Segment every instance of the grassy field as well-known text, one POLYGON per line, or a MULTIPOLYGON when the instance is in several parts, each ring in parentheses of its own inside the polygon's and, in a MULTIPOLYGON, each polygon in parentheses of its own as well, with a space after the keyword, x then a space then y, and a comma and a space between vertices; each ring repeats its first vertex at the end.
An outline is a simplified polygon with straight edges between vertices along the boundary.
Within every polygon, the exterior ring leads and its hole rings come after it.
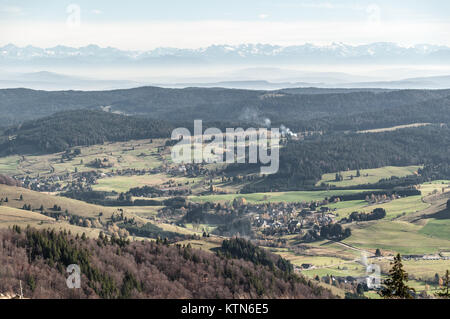
POLYGON ((344 212, 345 209, 352 210, 357 207, 364 207, 368 205, 368 203, 364 200, 355 200, 353 201, 344 201, 335 203, 331 203, 326 206, 330 208, 331 209, 336 209, 336 210, 344 212))
MULTIPOLYGON (((80 172, 93 170, 88 164, 98 158, 102 160, 106 158, 113 165, 112 169, 125 169, 129 168, 140 169, 150 169, 162 166, 162 161, 157 151, 157 147, 163 145, 165 140, 159 139, 154 139, 152 144, 149 140, 141 140, 125 142, 112 143, 108 143, 81 148, 81 154, 70 160, 60 161, 63 153, 59 153, 44 155, 19 157, 15 156, 0 158, 0 174, 15 175, 47 176, 65 173, 72 173, 76 170, 80 172)), ((110 171, 111 168, 99 169, 104 172, 110 171)))
POLYGON ((389 178, 393 176, 402 177, 415 174, 421 166, 412 166, 400 167, 388 166, 380 168, 360 170, 361 174, 361 177, 356 177, 357 173, 357 170, 340 172, 344 178, 343 181, 335 182, 336 173, 332 173, 323 175, 321 180, 317 183, 317 187, 323 183, 333 185, 340 187, 354 186, 359 185, 376 183, 382 179, 389 178))
POLYGON ((315 277, 317 275, 320 277, 328 275, 338 276, 343 277, 349 276, 358 277, 366 275, 366 267, 360 264, 354 263, 348 263, 347 265, 337 266, 330 267, 326 268, 307 270, 301 272, 311 277, 315 277))
POLYGON ((161 184, 171 179, 164 174, 156 174, 154 175, 130 176, 119 176, 108 178, 99 179, 97 184, 92 187, 94 191, 108 191, 125 192, 134 187, 150 186, 155 185, 161 184))
POLYGON ((202 231, 200 230, 196 231, 191 229, 186 228, 164 223, 156 223, 154 224, 166 231, 175 232, 180 234, 189 235, 202 235, 202 231))
POLYGON ((107 178, 99 179, 97 184, 92 187, 94 191, 115 191, 119 193, 123 192, 127 192, 130 188, 148 186, 154 186, 163 184, 171 181, 172 183, 185 185, 185 183, 190 182, 189 187, 193 187, 197 186, 201 179, 197 178, 173 177, 166 174, 155 174, 151 175, 131 176, 119 176, 107 178))
POLYGON ((370 205, 365 201, 352 201, 344 202, 333 204, 328 205, 328 207, 333 208, 337 208, 336 212, 339 216, 338 219, 343 219, 341 218, 348 217, 353 211, 364 212, 368 213, 372 211, 377 208, 384 208, 387 214, 386 219, 393 219, 402 215, 412 213, 418 212, 427 208, 431 205, 423 202, 421 196, 411 196, 407 197, 398 199, 384 203, 380 204, 370 205))
MULTIPOLYGON (((205 196, 192 196, 188 198, 194 202, 221 202, 232 201, 236 198, 245 198, 249 203, 280 202, 301 202, 303 201, 308 202, 318 200, 322 200, 328 197, 350 194, 360 193, 362 190, 331 190, 329 191, 303 191, 281 192, 260 193, 244 194, 207 195, 205 196)), ((370 192, 374 190, 366 190, 370 192)))
POLYGON ((24 228, 28 226, 38 229, 53 229, 57 231, 62 231, 64 230, 69 231, 73 234, 77 234, 81 236, 84 232, 89 238, 98 238, 100 231, 100 229, 80 227, 75 225, 71 225, 66 222, 54 221, 56 220, 38 213, 23 210, 5 206, 0 206, 0 228, 8 228, 17 225, 24 228))
POLYGON ((84 233, 87 237, 91 238, 96 239, 98 238, 101 230, 96 228, 89 228, 72 225, 66 222, 55 222, 57 223, 49 224, 45 224, 31 225, 35 228, 40 229, 46 229, 50 228, 55 230, 56 231, 64 231, 70 232, 75 235, 77 234, 80 236, 84 233))
POLYGON ((20 157, 18 156, 8 156, 10 157, 6 157, 0 158, 0 174, 11 175, 13 175, 17 173, 19 164, 20 162, 20 157))
POLYGON ((386 221, 381 221, 360 223, 351 225, 352 233, 351 237, 345 239, 345 243, 361 248, 369 248, 373 249, 380 248, 380 249, 403 254, 417 254, 436 253, 440 251, 447 251, 450 246, 450 239, 445 239, 429 236, 420 232, 422 227, 407 222, 399 221, 386 221))
MULTIPOLYGON (((450 240, 450 220, 448 219, 430 219, 422 229, 420 229, 419 233, 432 237, 450 240)), ((450 251, 450 246, 449 249, 450 251)), ((450 260, 449 263, 450 265, 450 260)))
POLYGON ((221 247, 221 242, 213 239, 214 240, 187 240, 179 242, 176 244, 186 245, 190 244, 193 248, 202 250, 207 251, 217 248, 221 247))
MULTIPOLYGON (((409 273, 414 274, 414 279, 421 281, 429 281, 433 280, 436 273, 442 276, 444 275, 446 270, 449 269, 450 271, 450 261, 446 260, 403 260, 402 262, 406 271, 409 273)), ((383 260, 378 262, 382 268, 383 272, 387 271, 391 266, 388 260, 383 260)))
POLYGON ((293 256, 290 254, 280 254, 282 257, 287 259, 292 262, 291 263, 295 265, 300 266, 303 264, 312 264, 317 267, 326 267, 330 266, 344 263, 348 263, 350 261, 347 261, 338 257, 316 256, 293 256))
POLYGON ((438 180, 440 181, 436 181, 425 183, 421 185, 420 186, 420 190, 423 196, 426 196, 435 193, 442 193, 443 188, 445 192, 446 192, 450 191, 450 181, 446 180, 438 180))
POLYGON ((318 256, 326 256, 337 257, 341 258, 345 260, 353 260, 361 258, 361 251, 354 249, 350 249, 350 248, 335 242, 326 240, 324 240, 308 244, 309 248, 307 252, 309 255, 318 256))
POLYGON ((70 214, 86 217, 98 217, 101 211, 103 214, 103 218, 109 218, 116 209, 111 207, 106 207, 94 205, 64 197, 55 196, 37 192, 22 188, 3 185, 0 185, 0 198, 8 198, 9 202, 2 205, 20 209, 25 205, 23 204, 31 205, 32 209, 38 210, 42 206, 47 210, 51 210, 55 204, 56 205, 60 206, 63 212, 67 209, 70 214), (20 195, 23 195, 23 201, 19 201, 20 195))
POLYGON ((8 226, 16 224, 33 223, 40 223, 38 222, 47 223, 54 222, 54 219, 41 214, 19 209, 5 206, 0 206, 0 226, 8 226))
POLYGON ((93 186, 93 190, 100 191, 108 191, 125 192, 129 190, 130 188, 148 186, 154 186, 158 185, 164 188, 168 186, 163 184, 169 183, 177 185, 184 186, 189 182, 189 187, 193 189, 197 187, 201 187, 202 178, 196 178, 178 177, 170 176, 166 174, 161 173, 159 174, 146 175, 136 176, 119 176, 107 178, 99 179, 98 184, 93 186))
POLYGON ((123 207, 116 207, 124 210, 132 214, 134 214, 142 217, 151 219, 156 217, 157 215, 158 210, 164 207, 164 206, 127 206, 123 207))
MULTIPOLYGON (((433 295, 439 290, 439 286, 434 282, 435 274, 437 274, 442 277, 445 273, 446 270, 450 269, 450 262, 447 260, 421 260, 415 261, 403 260, 402 262, 406 272, 412 275, 411 279, 408 283, 409 286, 415 289, 419 293, 425 290, 429 295, 433 295)), ((383 261, 378 262, 381 267, 383 273, 386 273, 391 267, 390 263, 386 260, 381 260, 383 261)))

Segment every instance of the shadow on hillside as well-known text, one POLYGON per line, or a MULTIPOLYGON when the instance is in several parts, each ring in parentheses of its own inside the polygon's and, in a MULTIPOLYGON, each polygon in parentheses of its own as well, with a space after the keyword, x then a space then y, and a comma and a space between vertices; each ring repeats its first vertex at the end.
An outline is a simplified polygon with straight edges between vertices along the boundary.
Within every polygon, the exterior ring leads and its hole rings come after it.
POLYGON ((450 219, 450 209, 447 209, 443 210, 434 214, 427 216, 427 218, 443 219, 450 219))

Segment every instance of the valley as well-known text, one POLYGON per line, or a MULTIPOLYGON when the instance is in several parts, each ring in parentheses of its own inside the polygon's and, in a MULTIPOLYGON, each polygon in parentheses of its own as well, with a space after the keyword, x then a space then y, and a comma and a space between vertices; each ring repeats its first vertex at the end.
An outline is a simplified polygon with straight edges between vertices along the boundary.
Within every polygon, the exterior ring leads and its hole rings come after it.
MULTIPOLYGON (((198 164, 182 169, 170 161, 170 148, 164 138, 107 143, 85 147, 76 147, 65 152, 41 155, 8 156, 0 159, 1 173, 10 175, 29 189, 0 185, 0 229, 15 226, 62 230, 96 239, 100 233, 125 236, 131 240, 153 240, 165 236, 174 244, 189 245, 196 249, 212 253, 220 246, 224 237, 245 236, 262 247, 290 261, 298 273, 303 275, 343 297, 345 292, 352 291, 366 274, 364 258, 379 265, 385 275, 394 253, 419 256, 405 262, 406 270, 412 274, 412 285, 421 291, 433 292, 439 287, 433 280, 435 274, 444 272, 450 263, 444 256, 450 252, 450 238, 447 230, 450 219, 434 217, 436 213, 446 210, 446 201, 450 196, 450 180, 440 180, 414 185, 418 193, 405 196, 391 195, 375 186, 383 179, 394 177, 401 178, 417 174, 422 165, 399 167, 392 166, 340 172, 343 181, 335 181, 336 173, 324 174, 315 186, 351 187, 351 189, 333 189, 251 193, 241 193, 242 187, 255 182, 257 174, 240 171, 227 172, 225 165, 209 164, 198 164), (321 238, 304 240, 315 226, 330 223, 339 223, 352 231, 350 236, 332 239, 321 238), (382 208, 387 216, 380 220, 352 222, 345 221, 354 211, 369 213, 382 208), (136 231, 150 224, 156 226, 150 231, 136 231), (383 257, 374 257, 377 249, 381 250, 383 257), (372 183, 374 188, 357 188, 372 183), (431 255, 438 256, 434 261, 425 258, 431 255)), ((364 293, 369 297, 375 297, 373 289, 364 293)))
MULTIPOLYGON (((227 257, 255 260, 242 251, 261 249, 274 256, 280 269, 340 297, 377 298, 378 289, 367 285, 368 267, 379 266, 381 279, 386 278, 394 256, 399 253, 404 256, 404 265, 418 296, 432 296, 439 288, 439 278, 450 266, 449 204, 450 200, 450 131, 440 112, 448 109, 447 91, 355 91, 343 93, 327 92, 280 94, 257 91, 210 89, 170 90, 157 88, 137 89, 88 94, 82 91, 71 97, 79 101, 86 101, 122 98, 116 107, 128 115, 111 113, 111 108, 100 110, 93 108, 64 111, 26 121, 19 126, 11 125, 0 132, 0 229, 20 229, 52 230, 94 241, 108 237, 114 245, 143 242, 174 247, 183 247, 221 258, 226 240, 237 240, 233 245, 243 246, 227 257), (245 150, 238 163, 223 163, 204 158, 196 163, 178 163, 172 160, 172 152, 177 141, 169 139, 171 130, 178 126, 193 129, 188 120, 201 115, 205 129, 213 125, 223 131, 228 127, 277 127, 279 122, 282 133, 279 143, 279 170, 274 174, 261 174, 259 165, 248 163, 251 141, 244 140, 237 144, 245 150), (248 101, 261 103, 243 118, 228 116, 216 122, 213 115, 218 112, 237 112, 237 106, 248 101), (136 116, 140 111, 135 102, 136 95, 148 98, 146 113, 153 109, 155 117, 136 116), (167 102, 172 113, 193 108, 185 120, 165 116, 167 102), (414 109, 398 123, 383 120, 407 109, 414 109), (285 114, 273 112, 281 104, 285 114), (300 119, 296 113, 304 113, 309 120, 300 119), (204 104, 212 101, 214 107, 205 109, 204 104), (341 117, 341 112, 349 112, 349 118, 341 117), (425 117, 432 117, 433 121, 420 121, 425 117), (374 119, 373 111, 383 115, 374 119)), ((45 92, 59 103, 64 103, 73 93, 45 92)), ((213 149, 214 156, 225 155, 225 147, 219 145, 213 149)), ((213 136, 203 135, 202 152, 213 136)), ((27 91, 30 96, 42 96, 42 92, 27 91)), ((199 145, 196 141, 189 149, 193 154, 199 145)), ((18 100, 27 109, 23 94, 18 100)))
POLYGON ((450 34, 449 1, 318 0, 238 1, 74 1, 0 1, 0 264, 0 299, 25 299, 11 302, 12 311, 33 309, 33 305, 17 308, 24 300, 53 300, 74 314, 87 312, 74 301, 100 302, 99 313, 129 314, 137 309, 130 299, 138 300, 143 313, 162 313, 165 318, 279 317, 289 312, 300 316, 318 310, 359 315, 377 303, 385 315, 389 306, 418 314, 415 308, 432 309, 450 299, 450 34), (352 304, 367 307, 359 313, 352 304), (432 300, 432 308, 422 304, 432 300))

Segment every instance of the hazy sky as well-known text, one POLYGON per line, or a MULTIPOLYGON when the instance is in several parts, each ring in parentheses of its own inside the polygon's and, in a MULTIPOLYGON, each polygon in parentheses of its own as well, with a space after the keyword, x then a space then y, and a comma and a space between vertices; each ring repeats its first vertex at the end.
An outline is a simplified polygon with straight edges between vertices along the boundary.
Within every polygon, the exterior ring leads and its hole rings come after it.
POLYGON ((117 1, 113 0, 78 0, 73 1, 55 0, 0 0, 0 45, 11 43, 22 46, 29 45, 48 47, 58 45, 81 46, 94 43, 103 46, 110 46, 124 49, 145 50, 157 47, 173 47, 194 48, 217 44, 263 43, 286 45, 307 43, 328 44, 334 42, 357 44, 383 41, 394 42, 408 46, 421 43, 441 44, 450 45, 450 0, 380 0, 362 1, 302 0, 166 0, 162 1, 144 0, 117 1))

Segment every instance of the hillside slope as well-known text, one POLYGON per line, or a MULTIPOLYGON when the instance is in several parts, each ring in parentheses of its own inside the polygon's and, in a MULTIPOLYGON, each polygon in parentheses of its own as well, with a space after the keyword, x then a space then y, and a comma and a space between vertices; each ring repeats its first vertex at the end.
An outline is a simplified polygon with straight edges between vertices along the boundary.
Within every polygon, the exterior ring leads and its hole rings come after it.
POLYGON ((107 299, 126 298, 218 298, 222 299, 241 298, 329 298, 333 297, 330 292, 299 276, 290 274, 278 267, 272 268, 243 260, 220 257, 211 253, 195 250, 187 246, 169 246, 161 242, 129 242, 119 239, 100 238, 96 240, 83 238, 77 239, 63 232, 27 230, 16 229, 0 231, 0 278, 0 292, 16 292, 19 288, 19 280, 25 278, 24 287, 24 296, 34 298, 103 298, 107 299), (81 289, 68 289, 66 285, 66 267, 71 264, 79 265, 81 272, 81 289))
POLYGON ((3 202, 0 208, 1 210, 5 207, 10 207, 18 209, 22 209, 24 205, 31 205, 32 210, 38 210, 42 205, 45 210, 52 210, 55 204, 60 207, 62 211, 68 210, 69 214, 85 217, 98 217, 101 212, 102 214, 102 218, 109 218, 116 210, 111 207, 103 207, 64 197, 50 195, 33 191, 23 188, 4 185, 0 185, 0 199, 4 199, 8 198, 8 202, 3 202), (22 194, 23 199, 19 200, 22 194))
POLYGON ((52 153, 64 151, 71 147, 78 146, 87 146, 109 142, 127 141, 133 139, 140 139, 164 137, 170 137, 173 127, 169 124, 159 120, 143 119, 100 111, 86 110, 71 111, 59 112, 51 116, 32 121, 26 122, 18 127, 14 127, 4 131, 3 138, 0 136, 0 154, 5 153, 19 153, 23 154, 32 153, 52 153))
MULTIPOLYGON (((415 121, 416 111, 412 114, 407 111, 409 107, 423 102, 443 99, 450 95, 450 90, 405 90, 380 92, 360 91, 345 93, 322 91, 326 94, 290 94, 285 91, 260 91, 214 88, 200 88, 170 89, 154 87, 143 87, 134 89, 107 91, 58 91, 52 92, 23 89, 10 89, 0 90, 0 111, 4 115, 0 127, 50 115, 56 112, 78 109, 105 109, 129 115, 138 115, 175 122, 202 119, 206 121, 243 121, 264 124, 264 119, 269 118, 276 126, 285 122, 294 124, 299 128, 328 128, 334 121, 322 123, 318 119, 362 114, 372 120, 363 127, 357 127, 347 120, 347 128, 369 128, 389 122, 389 125, 409 124, 415 121), (383 111, 399 111, 403 116, 402 120, 394 121, 391 116, 384 116, 383 111), (373 115, 373 111, 378 115, 374 119, 373 115)), ((450 120, 445 113, 437 113, 423 105, 419 107, 419 113, 427 113, 432 122, 450 120)), ((448 107, 448 101, 441 101, 444 105, 448 107)))

